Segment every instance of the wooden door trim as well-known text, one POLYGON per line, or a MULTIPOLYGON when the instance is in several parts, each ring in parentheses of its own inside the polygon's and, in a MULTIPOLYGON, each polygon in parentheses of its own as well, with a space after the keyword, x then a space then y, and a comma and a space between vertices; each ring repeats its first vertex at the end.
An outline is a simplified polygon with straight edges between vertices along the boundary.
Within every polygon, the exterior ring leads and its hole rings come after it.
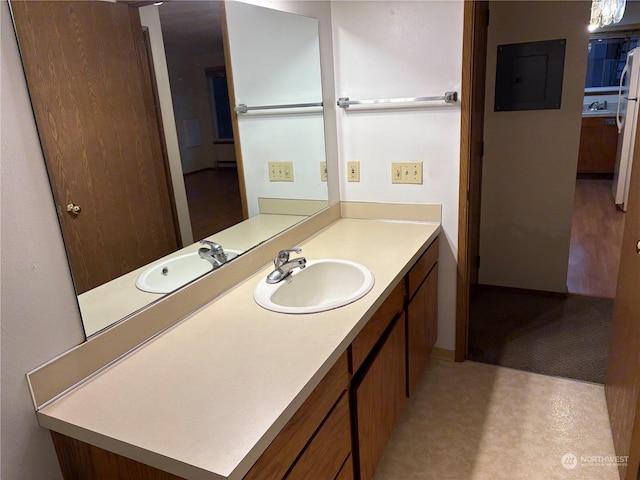
POLYGON ((243 218, 247 219, 249 218, 244 169, 239 131, 238 116, 234 109, 236 102, 230 51, 225 2, 220 0, 219 4, 222 35, 226 73, 227 77, 231 114, 233 137, 234 135, 234 146, 238 176, 243 218))
MULTIPOLYGON (((636 165, 631 173, 628 209, 626 213, 615 302, 611 329, 606 376, 604 390, 615 452, 616 456, 628 456, 626 464, 622 463, 618 465, 620 480, 636 480, 640 465, 640 390, 638 386, 640 375, 640 364, 638 330, 635 304, 630 303, 630 299, 637 299, 638 284, 640 280, 640 262, 635 251, 638 238, 637 233, 640 229, 638 217, 640 209, 640 164, 640 148, 634 148, 633 161, 636 165)), ((634 144, 640 146, 640 129, 637 129, 634 144)))
POLYGON ((475 1, 464 1, 461 93, 460 97, 461 105, 460 169, 459 182, 458 254, 457 271, 455 361, 459 362, 464 361, 467 353, 470 285, 470 227, 469 190, 471 150, 471 144, 470 137, 472 120, 471 116, 473 69, 473 49, 475 13, 475 1))
POLYGON ((172 251, 177 250, 182 244, 177 218, 177 211, 173 202, 173 190, 170 180, 167 176, 168 159, 163 144, 164 134, 161 121, 157 107, 155 86, 151 84, 154 80, 152 61, 148 56, 150 52, 150 46, 145 39, 145 33, 141 26, 139 8, 129 5, 129 13, 131 20, 131 26, 138 58, 141 87, 144 96, 143 100, 146 108, 151 148, 155 159, 153 163, 156 175, 156 185, 159 192, 166 192, 168 195, 160 195, 161 208, 165 231, 169 233, 172 251))
POLYGON ((149 73, 150 85, 157 128, 159 135, 160 148, 163 170, 159 169, 158 186, 161 191, 166 188, 168 195, 168 200, 176 239, 177 249, 183 248, 185 245, 183 244, 176 204, 168 153, 166 144, 164 127, 160 107, 160 98, 157 86, 157 81, 153 64, 150 35, 147 27, 143 27, 143 37, 145 54, 148 68, 144 69, 149 73))

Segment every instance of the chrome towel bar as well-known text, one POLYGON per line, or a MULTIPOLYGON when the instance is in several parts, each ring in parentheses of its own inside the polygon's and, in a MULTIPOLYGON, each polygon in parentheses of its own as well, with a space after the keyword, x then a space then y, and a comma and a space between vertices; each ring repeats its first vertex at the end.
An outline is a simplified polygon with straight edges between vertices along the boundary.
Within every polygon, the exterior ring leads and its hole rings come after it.
POLYGON ((363 100, 350 100, 349 97, 342 97, 338 99, 337 105, 342 108, 347 108, 352 105, 382 105, 389 104, 412 103, 419 102, 442 101, 448 104, 456 103, 458 99, 458 95, 456 91, 447 92, 442 96, 416 97, 385 99, 363 100))
POLYGON ((240 104, 234 108, 236 113, 246 113, 253 110, 265 110, 282 109, 299 108, 316 107, 320 107, 324 106, 322 102, 317 102, 315 103, 286 104, 278 105, 249 106, 245 104, 240 104))

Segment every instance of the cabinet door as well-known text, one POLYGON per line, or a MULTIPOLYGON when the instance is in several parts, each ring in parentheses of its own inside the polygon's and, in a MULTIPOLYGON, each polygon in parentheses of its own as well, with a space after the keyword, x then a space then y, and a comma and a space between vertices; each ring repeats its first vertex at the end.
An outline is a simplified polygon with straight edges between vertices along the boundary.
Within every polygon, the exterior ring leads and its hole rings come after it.
POLYGON ((393 327, 384 342, 354 389, 354 398, 357 412, 356 429, 358 452, 357 464, 360 480, 368 480, 372 479, 385 447, 399 419, 406 402, 406 368, 405 323, 401 318, 393 327))
POLYGON ((407 306, 406 314, 407 318, 407 396, 411 395, 423 372, 437 339, 437 278, 438 266, 436 263, 407 306))
POLYGON ((613 173, 614 169, 618 142, 618 133, 615 118, 603 117, 595 117, 591 118, 582 118, 582 124, 577 173, 613 173))

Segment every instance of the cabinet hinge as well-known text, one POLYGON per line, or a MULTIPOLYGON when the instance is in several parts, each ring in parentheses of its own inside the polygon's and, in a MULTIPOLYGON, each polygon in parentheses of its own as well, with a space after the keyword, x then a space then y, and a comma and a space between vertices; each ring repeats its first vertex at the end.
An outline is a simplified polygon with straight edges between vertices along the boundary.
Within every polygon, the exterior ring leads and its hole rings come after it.
POLYGON ((480 267, 480 256, 478 256, 480 255, 476 256, 476 269, 479 269, 480 267))

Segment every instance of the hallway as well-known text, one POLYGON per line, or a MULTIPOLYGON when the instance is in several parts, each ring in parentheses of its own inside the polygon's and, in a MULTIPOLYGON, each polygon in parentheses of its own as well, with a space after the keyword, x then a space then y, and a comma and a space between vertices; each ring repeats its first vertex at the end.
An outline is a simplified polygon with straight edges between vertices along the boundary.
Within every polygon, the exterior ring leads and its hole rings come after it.
POLYGON ((567 283, 568 293, 596 297, 614 298, 616 287, 625 214, 616 209, 611 193, 612 179, 579 178, 576 183, 567 283))

